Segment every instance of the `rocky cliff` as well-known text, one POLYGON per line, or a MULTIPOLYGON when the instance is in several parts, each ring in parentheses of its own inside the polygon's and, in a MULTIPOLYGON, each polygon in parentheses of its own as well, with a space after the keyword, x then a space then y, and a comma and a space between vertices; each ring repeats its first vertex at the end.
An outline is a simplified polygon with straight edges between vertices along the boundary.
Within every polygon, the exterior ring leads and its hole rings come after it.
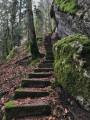
POLYGON ((80 103, 86 110, 90 111, 90 56, 89 58, 90 54, 90 0, 53 0, 50 13, 51 13, 51 17, 54 18, 56 27, 55 28, 55 32, 58 33, 58 34, 61 39, 61 40, 60 40, 54 45, 53 50, 55 60, 54 63, 54 68, 56 79, 57 77, 56 81, 58 81, 58 85, 60 85, 72 94, 80 103), (66 38, 64 39, 61 38, 66 38))
POLYGON ((58 33, 60 38, 63 38, 69 35, 73 35, 77 33, 81 33, 87 35, 89 38, 90 36, 90 0, 63 0, 65 1, 61 0, 54 0, 52 5, 51 14, 51 18, 52 16, 55 20, 56 27, 55 31, 58 33))

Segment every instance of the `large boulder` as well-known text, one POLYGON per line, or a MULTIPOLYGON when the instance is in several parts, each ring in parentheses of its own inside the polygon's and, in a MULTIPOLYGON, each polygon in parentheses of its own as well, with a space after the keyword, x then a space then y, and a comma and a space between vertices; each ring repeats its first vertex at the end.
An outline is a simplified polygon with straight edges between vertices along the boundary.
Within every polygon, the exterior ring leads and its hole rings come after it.
POLYGON ((83 106, 87 106, 86 104, 88 104, 88 107, 85 109, 90 110, 90 77, 90 39, 85 36, 86 35, 78 34, 74 34, 76 35, 65 37, 67 38, 58 41, 53 47, 53 51, 55 59, 54 66, 55 75, 57 79, 58 85, 62 85, 66 90, 74 96, 75 96, 80 99, 80 98, 89 102, 85 103, 87 102, 82 102, 86 105, 83 106))
POLYGON ((57 32, 60 38, 65 38, 67 36, 73 35, 79 33, 81 33, 87 35, 89 38, 90 36, 90 0, 53 0, 52 6, 51 9, 51 17, 53 17, 54 18, 56 27, 55 32, 57 32))

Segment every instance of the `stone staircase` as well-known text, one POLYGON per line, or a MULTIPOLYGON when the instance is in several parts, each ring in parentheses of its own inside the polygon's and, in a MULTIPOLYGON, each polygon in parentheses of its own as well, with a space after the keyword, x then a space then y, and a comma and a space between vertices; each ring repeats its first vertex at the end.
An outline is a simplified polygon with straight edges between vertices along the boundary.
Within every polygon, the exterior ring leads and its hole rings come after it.
POLYGON ((48 101, 46 100, 42 100, 41 97, 44 97, 49 95, 49 91, 45 91, 47 90, 45 88, 51 85, 51 83, 49 79, 52 76, 53 66, 54 59, 52 51, 52 47, 51 42, 49 37, 46 37, 45 42, 46 58, 43 62, 38 65, 38 68, 35 69, 34 72, 29 74, 27 79, 22 79, 21 84, 21 88, 17 89, 14 94, 14 100, 7 103, 7 105, 5 107, 5 112, 6 120, 12 120, 14 118, 21 118, 29 116, 46 115, 50 115, 51 113, 51 107, 48 101))

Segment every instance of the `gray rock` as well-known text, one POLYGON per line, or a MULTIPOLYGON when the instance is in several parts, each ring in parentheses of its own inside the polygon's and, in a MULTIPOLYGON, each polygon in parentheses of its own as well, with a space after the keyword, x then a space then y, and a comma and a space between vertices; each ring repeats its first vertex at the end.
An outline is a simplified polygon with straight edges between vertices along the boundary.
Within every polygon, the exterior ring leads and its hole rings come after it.
POLYGON ((86 100, 82 97, 80 96, 76 96, 76 99, 81 105, 82 106, 88 111, 90 111, 90 99, 86 100))
POLYGON ((69 35, 73 35, 77 33, 81 33, 87 35, 89 38, 90 36, 90 0, 78 0, 78 4, 81 6, 81 10, 80 10, 74 15, 68 14, 70 13, 65 13, 61 11, 58 11, 58 10, 57 6, 54 6, 55 15, 54 15, 56 26, 56 31, 59 35, 60 38, 64 38, 69 35))

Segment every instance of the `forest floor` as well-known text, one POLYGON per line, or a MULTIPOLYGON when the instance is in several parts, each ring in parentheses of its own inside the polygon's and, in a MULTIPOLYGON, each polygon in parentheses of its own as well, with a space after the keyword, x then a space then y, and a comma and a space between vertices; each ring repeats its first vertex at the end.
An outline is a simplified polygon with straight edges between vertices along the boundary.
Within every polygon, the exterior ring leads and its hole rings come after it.
MULTIPOLYGON (((24 56, 23 58, 23 55, 25 51, 25 50, 24 46, 22 46, 18 47, 18 48, 20 52, 19 56, 15 56, 15 57, 11 59, 6 61, 5 63, 0 65, 0 120, 1 120, 1 118, 3 114, 3 110, 4 106, 8 101, 13 99, 14 91, 16 89, 19 87, 20 87, 20 85, 22 78, 28 78, 28 74, 29 72, 33 72, 34 68, 37 66, 38 66, 39 63, 37 63, 35 67, 33 66, 29 66, 31 59, 30 55, 24 56)), ((39 48, 39 49, 43 54, 44 52, 44 46, 42 41, 42 45, 39 48)), ((44 59, 46 58, 42 58, 39 62, 40 62, 44 59)))
MULTIPOLYGON (((13 99, 14 92, 20 85, 22 78, 28 78, 28 74, 29 72, 33 72, 34 70, 38 65, 38 64, 44 60, 45 60, 45 57, 40 60, 35 66, 36 67, 31 67, 29 66, 31 58, 28 56, 26 56, 23 58, 22 57, 25 50, 23 46, 19 46, 20 54, 19 56, 5 62, 4 64, 0 65, 0 120, 1 120, 4 112, 4 107, 8 101, 13 99), (28 59, 24 59, 25 57, 28 59)), ((76 100, 75 102, 62 88, 54 90, 49 86, 50 87, 47 87, 51 92, 50 96, 46 98, 46 97, 41 99, 52 99, 53 105, 53 110, 52 115, 45 117, 47 116, 43 116, 35 118, 28 118, 28 117, 24 119, 17 119, 18 120, 75 120, 73 115, 70 111, 71 109, 69 110, 69 106, 74 109, 74 111, 80 112, 76 114, 82 117, 81 118, 76 120, 89 120, 90 114, 88 112, 84 113, 80 106, 80 108, 78 111, 77 106, 76 100), (86 114, 87 117, 83 119, 83 115, 86 114), (69 103, 68 104, 67 100, 70 99, 69 103), (67 105, 68 107, 66 107, 67 105)), ((45 40, 43 40, 40 47, 39 48, 40 52, 44 53, 45 55, 44 41, 45 40)), ((50 79, 51 82, 54 78, 54 72, 53 75, 50 79)), ((17 120, 16 119, 12 119, 15 120, 17 120)), ((29 99, 28 97, 27 99, 29 99)), ((22 100, 21 102, 23 102, 22 100)))

